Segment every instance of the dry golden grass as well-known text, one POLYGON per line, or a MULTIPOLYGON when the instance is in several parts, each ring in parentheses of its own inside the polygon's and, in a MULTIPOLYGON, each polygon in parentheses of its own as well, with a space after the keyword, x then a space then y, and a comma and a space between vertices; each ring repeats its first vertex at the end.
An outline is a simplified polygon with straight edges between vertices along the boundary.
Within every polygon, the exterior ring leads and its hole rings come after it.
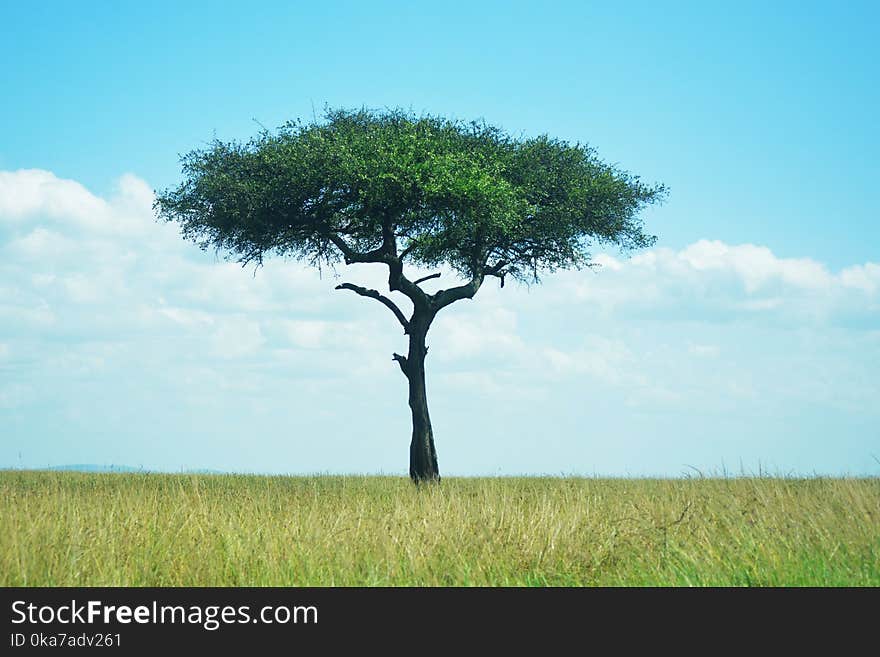
POLYGON ((82 585, 176 586, 181 585, 259 586, 340 585, 756 585, 880 586, 880 479, 707 478, 678 480, 561 478, 444 479, 442 485, 417 488, 404 479, 388 477, 279 477, 214 475, 97 474, 0 471, 0 584, 7 586, 82 585))

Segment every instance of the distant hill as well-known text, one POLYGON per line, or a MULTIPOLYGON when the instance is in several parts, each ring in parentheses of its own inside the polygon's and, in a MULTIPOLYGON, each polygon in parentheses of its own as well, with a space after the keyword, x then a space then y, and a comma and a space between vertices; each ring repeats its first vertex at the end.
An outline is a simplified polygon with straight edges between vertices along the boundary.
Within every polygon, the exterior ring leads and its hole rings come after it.
POLYGON ((53 466, 46 468, 47 470, 58 471, 71 471, 97 473, 98 472, 106 472, 129 473, 146 471, 142 468, 120 465, 107 465, 85 464, 70 464, 66 465, 53 466))
POLYGON ((226 474, 225 472, 217 470, 205 469, 192 469, 177 471, 169 471, 151 470, 146 468, 121 465, 74 464, 47 467, 46 469, 53 471, 70 471, 90 473, 150 473, 167 472, 173 474, 226 474))

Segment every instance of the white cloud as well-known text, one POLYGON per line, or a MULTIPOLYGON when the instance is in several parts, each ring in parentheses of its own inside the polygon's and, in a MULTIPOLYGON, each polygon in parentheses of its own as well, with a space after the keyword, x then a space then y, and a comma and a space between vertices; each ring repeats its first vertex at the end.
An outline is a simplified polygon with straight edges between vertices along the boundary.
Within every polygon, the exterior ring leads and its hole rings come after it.
POLYGON ((16 383, 11 383, 4 385, 0 385, 0 409, 13 409, 19 407, 33 397, 33 390, 28 386, 16 383))
POLYGON ((254 354, 265 341, 258 322, 253 321, 240 317, 225 317, 212 333, 210 337, 215 354, 224 358, 239 358, 249 355, 254 354))
POLYGON ((123 175, 118 182, 116 195, 108 200, 97 197, 76 181, 59 178, 49 171, 37 169, 25 169, 16 171, 0 171, 0 225, 14 226, 27 223, 37 217, 63 231, 73 230, 101 235, 131 236, 147 234, 153 226, 154 220, 151 209, 153 192, 146 183, 132 174, 123 175))
POLYGON ((516 315, 513 311, 495 306, 481 310, 476 303, 460 313, 439 314, 432 330, 436 335, 442 335, 443 347, 436 357, 443 360, 471 359, 482 354, 492 353, 503 356, 521 352, 524 348, 522 341, 516 334, 516 315))
POLYGON ((718 241, 700 240, 674 255, 697 271, 727 271, 735 273, 742 281, 748 294, 754 293, 769 282, 777 279, 790 286, 814 290, 827 289, 832 283, 832 278, 824 266, 810 259, 795 259, 777 258, 769 248, 747 244, 731 246, 718 241))
POLYGON ((214 317, 209 313, 185 308, 169 307, 164 307, 164 300, 160 299, 160 307, 156 311, 158 314, 168 318, 176 323, 186 327, 202 327, 214 325, 214 317))
POLYGON ((716 345, 696 344, 692 344, 688 346, 688 351, 695 356, 703 358, 714 358, 718 357, 720 353, 720 348, 716 345))
POLYGON ((312 320, 292 320, 280 322, 291 343, 297 347, 307 349, 316 349, 326 345, 326 339, 330 326, 329 322, 312 320))
MULTIPOLYGON (((386 413, 373 419, 378 427, 406 421, 405 387, 390 353, 406 349, 405 337, 391 314, 379 304, 333 287, 339 282, 330 271, 321 276, 299 263, 271 259, 256 272, 202 253, 181 239, 174 226, 153 220, 151 187, 133 175, 122 176, 112 196, 100 199, 77 183, 37 169, 0 174, 0 407, 20 409, 37 402, 78 407, 67 410, 88 424, 93 399, 119 394, 119 413, 142 398, 177 410, 195 423, 248 407, 274 420, 265 427, 312 418, 349 434, 354 423, 344 406, 361 402, 360 413, 386 413)), ((502 421, 514 412, 607 414, 610 427, 620 414, 677 413, 683 418, 703 413, 738 419, 748 414, 801 413, 804 408, 834 408, 864 415, 880 393, 880 263, 863 263, 835 272, 811 258, 779 258, 768 247, 701 240, 679 250, 656 248, 628 258, 597 253, 597 269, 553 274, 532 289, 489 279, 473 301, 456 304, 439 315, 429 337, 430 394, 449 400, 447 422, 453 421, 462 394, 502 421)), ((379 266, 339 267, 340 279, 385 291, 388 276, 379 266)), ((425 286, 432 290, 456 284, 446 270, 425 286)), ((521 430, 541 433, 540 418, 521 430)))
POLYGON ((88 224, 106 215, 109 210, 107 203, 92 194, 77 182, 58 178, 51 172, 37 169, 26 169, 15 171, 0 171, 0 219, 7 221, 20 221, 39 215, 64 221, 76 221, 88 224))
POLYGON ((840 279, 843 285, 847 287, 854 288, 875 297, 880 289, 880 264, 870 263, 865 264, 849 267, 843 270, 840 275, 840 279))
POLYGON ((872 263, 853 266, 834 273, 821 263, 808 258, 780 258, 767 248, 749 244, 728 245, 718 241, 701 240, 678 251, 662 247, 640 253, 626 260, 603 254, 595 260, 603 266, 589 272, 565 272, 557 275, 555 296, 558 301, 567 298, 592 307, 596 312, 606 315, 653 317, 665 320, 673 318, 706 321, 772 321, 796 325, 834 322, 877 312, 880 296, 880 265, 872 263))

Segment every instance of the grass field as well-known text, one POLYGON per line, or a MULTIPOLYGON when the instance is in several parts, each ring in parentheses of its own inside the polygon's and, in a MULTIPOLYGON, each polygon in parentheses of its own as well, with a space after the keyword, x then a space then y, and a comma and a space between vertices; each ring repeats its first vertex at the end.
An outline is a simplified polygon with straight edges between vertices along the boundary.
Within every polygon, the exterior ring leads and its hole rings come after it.
POLYGON ((404 479, 388 477, 278 477, 218 475, 100 474, 0 471, 0 584, 7 586, 76 585, 257 585, 759 585, 880 586, 880 479, 701 478, 676 480, 543 478, 445 479, 441 485, 417 488, 404 479))

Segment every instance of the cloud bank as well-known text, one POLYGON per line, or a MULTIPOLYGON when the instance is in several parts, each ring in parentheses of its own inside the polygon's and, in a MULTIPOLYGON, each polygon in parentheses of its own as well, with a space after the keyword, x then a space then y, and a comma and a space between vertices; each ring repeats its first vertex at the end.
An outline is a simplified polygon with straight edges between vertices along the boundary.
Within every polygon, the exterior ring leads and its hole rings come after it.
MULTIPOLYGON (((112 462, 158 468, 204 467, 277 472, 337 471, 404 472, 408 423, 404 384, 389 356, 406 346, 398 325, 382 305, 335 290, 334 272, 317 273, 295 262, 271 261, 254 272, 183 243, 173 225, 155 222, 150 185, 131 174, 120 177, 114 193, 103 199, 76 182, 42 170, 0 171, 0 425, 6 438, 0 465, 55 465, 66 462, 112 462)), ((681 249, 658 248, 631 256, 597 252, 594 269, 548 275, 539 287, 485 285, 474 301, 457 304, 440 315, 430 333, 429 392, 442 468, 460 474, 531 473, 679 474, 686 463, 711 468, 762 463, 799 472, 870 472, 880 424, 880 263, 858 263, 835 272, 812 258, 781 258, 765 246, 701 239, 681 249)), ((384 288, 382 269, 358 265, 336 271, 340 279, 384 288)), ((433 288, 450 286, 451 273, 445 271, 433 288)))

